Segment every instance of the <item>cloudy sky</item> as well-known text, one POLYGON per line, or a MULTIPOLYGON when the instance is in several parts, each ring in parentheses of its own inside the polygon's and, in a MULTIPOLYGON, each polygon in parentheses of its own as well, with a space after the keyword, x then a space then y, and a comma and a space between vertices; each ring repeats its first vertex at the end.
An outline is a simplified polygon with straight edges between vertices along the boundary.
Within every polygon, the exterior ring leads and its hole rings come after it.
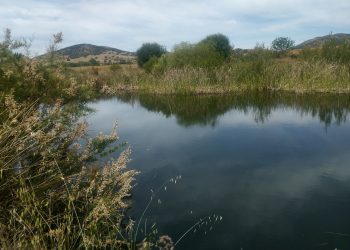
POLYGON ((170 50, 175 43, 183 41, 196 42, 207 35, 220 32, 228 36, 235 47, 246 48, 253 47, 258 41, 269 45, 276 36, 289 36, 298 43, 314 37, 334 33, 350 33, 350 0, 206 0, 85 0, 0 0, 0 29, 10 28, 13 32, 14 37, 34 37, 32 49, 35 53, 43 53, 49 42, 51 34, 62 31, 64 35, 63 47, 79 43, 89 43, 110 46, 125 50, 134 51, 144 42, 157 42, 164 45, 170 50))

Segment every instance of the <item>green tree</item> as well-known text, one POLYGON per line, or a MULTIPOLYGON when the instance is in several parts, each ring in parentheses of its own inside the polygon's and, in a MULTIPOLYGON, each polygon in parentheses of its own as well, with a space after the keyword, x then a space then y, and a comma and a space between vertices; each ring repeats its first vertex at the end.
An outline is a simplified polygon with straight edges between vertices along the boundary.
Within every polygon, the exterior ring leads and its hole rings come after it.
POLYGON ((93 66, 99 66, 100 64, 96 59, 92 58, 89 60, 89 64, 93 66))
POLYGON ((272 50, 279 52, 285 52, 289 50, 295 45, 295 41, 288 37, 279 37, 275 39, 272 42, 271 46, 272 50))
POLYGON ((143 67, 143 65, 153 57, 159 58, 157 57, 159 57, 167 52, 165 48, 157 43, 145 43, 136 51, 138 65, 141 67, 143 67))
POLYGON ((231 45, 230 47, 230 42, 228 37, 222 34, 218 33, 218 34, 209 35, 198 44, 207 44, 213 47, 219 54, 225 58, 227 58, 230 56, 232 49, 231 45))
POLYGON ((169 54, 167 63, 170 67, 179 68, 183 67, 188 66, 203 68, 212 68, 217 66, 221 64, 224 60, 223 55, 216 50, 213 45, 208 43, 204 43, 192 44, 184 42, 174 46, 174 53, 169 54))

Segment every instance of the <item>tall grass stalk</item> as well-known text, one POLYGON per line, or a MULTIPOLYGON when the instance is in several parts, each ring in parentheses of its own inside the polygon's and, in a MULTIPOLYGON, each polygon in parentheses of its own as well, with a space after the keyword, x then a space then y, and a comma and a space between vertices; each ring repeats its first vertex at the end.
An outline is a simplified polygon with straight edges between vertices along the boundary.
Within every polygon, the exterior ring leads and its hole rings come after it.
POLYGON ((118 248, 130 246, 129 240, 124 240, 132 228, 128 227, 129 221, 125 213, 130 205, 130 198, 133 180, 137 172, 126 168, 131 152, 129 148, 123 151, 117 160, 113 160, 103 166, 94 161, 96 153, 101 154, 106 146, 117 141, 119 137, 114 129, 110 135, 99 135, 95 138, 86 140, 84 145, 77 143, 85 138, 87 127, 85 123, 76 124, 70 114, 64 113, 64 109, 60 104, 47 108, 40 108, 34 104, 17 103, 11 96, 6 96, 1 101, 2 111, 0 115, 0 245, 1 249, 30 249, 57 248, 61 249, 80 248, 118 248))

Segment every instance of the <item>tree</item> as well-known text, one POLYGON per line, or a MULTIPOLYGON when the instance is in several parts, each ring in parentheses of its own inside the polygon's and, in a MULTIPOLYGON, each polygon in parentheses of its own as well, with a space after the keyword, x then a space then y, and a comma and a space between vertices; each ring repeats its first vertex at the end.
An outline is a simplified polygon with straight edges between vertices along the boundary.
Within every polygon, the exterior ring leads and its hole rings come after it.
POLYGON ((174 46, 174 52, 167 55, 167 62, 168 66, 176 68, 180 68, 188 66, 199 68, 212 68, 218 66, 223 63, 225 59, 223 55, 217 51, 211 43, 205 42, 201 42, 197 44, 192 44, 184 42, 174 46))
POLYGON ((288 37, 279 37, 275 39, 272 42, 271 46, 272 50, 279 52, 285 52, 289 50, 295 45, 295 41, 294 41, 288 37))
POLYGON ((100 64, 96 59, 92 58, 88 61, 90 65, 95 66, 99 66, 100 64))
POLYGON ((227 58, 230 56, 232 48, 230 45, 230 42, 228 37, 222 34, 218 33, 219 34, 215 34, 207 36, 207 37, 200 42, 200 44, 207 44, 214 47, 214 48, 219 54, 225 58, 227 58))
POLYGON ((143 65, 153 57, 159 58, 157 57, 159 57, 167 52, 165 48, 157 43, 145 43, 136 51, 138 65, 141 67, 143 67, 143 65))

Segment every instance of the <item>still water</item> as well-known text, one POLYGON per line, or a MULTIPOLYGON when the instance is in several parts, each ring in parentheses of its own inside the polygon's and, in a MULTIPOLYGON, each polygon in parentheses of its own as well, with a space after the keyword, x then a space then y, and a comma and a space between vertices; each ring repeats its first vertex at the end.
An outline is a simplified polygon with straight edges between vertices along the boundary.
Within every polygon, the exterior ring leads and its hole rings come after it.
POLYGON ((120 140, 128 142, 133 151, 130 167, 140 171, 134 191, 131 214, 136 221, 142 213, 154 191, 156 194, 141 222, 139 236, 149 233, 154 222, 160 234, 170 235, 175 242, 192 226, 202 219, 177 245, 176 249, 344 249, 350 249, 350 124, 348 117, 350 110, 350 96, 328 95, 261 94, 250 93, 243 95, 207 96, 187 96, 127 95, 96 101, 88 105, 96 111, 87 118, 92 134, 102 131, 108 134, 114 122, 118 122, 120 140))

